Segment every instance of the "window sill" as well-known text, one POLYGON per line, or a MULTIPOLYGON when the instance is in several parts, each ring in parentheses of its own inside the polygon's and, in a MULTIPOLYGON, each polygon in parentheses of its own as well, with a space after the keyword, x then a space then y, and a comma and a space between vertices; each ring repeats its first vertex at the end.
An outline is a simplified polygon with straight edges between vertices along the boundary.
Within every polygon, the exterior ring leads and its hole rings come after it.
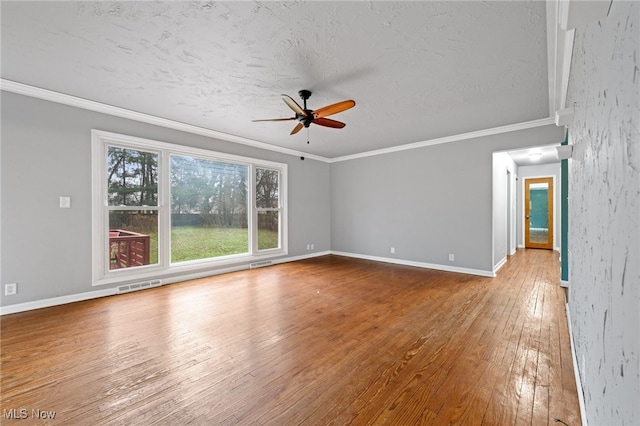
POLYGON ((108 272, 105 276, 94 279, 92 286, 98 286, 118 284, 124 284, 148 280, 174 278, 187 275, 207 273, 207 271, 211 271, 213 275, 221 270, 226 270, 230 269, 234 270, 247 269, 250 263, 257 261, 263 261, 273 257, 284 256, 289 253, 283 249, 271 249, 255 255, 239 255, 227 256, 223 259, 211 260, 198 260, 178 263, 165 267, 154 265, 136 268, 135 271, 131 268, 108 272))

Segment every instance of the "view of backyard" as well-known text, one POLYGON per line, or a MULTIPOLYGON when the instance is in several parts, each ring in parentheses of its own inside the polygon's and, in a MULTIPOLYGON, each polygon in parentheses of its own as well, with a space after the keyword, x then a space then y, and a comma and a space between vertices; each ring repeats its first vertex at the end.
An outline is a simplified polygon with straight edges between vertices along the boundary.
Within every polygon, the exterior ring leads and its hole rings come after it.
MULTIPOLYGON (((248 230, 244 228, 209 228, 187 227, 173 227, 171 234, 171 262, 173 263, 198 259, 203 259, 244 253, 248 253, 248 230)), ((258 249, 261 250, 279 247, 278 230, 258 230, 258 249)), ((148 232, 143 235, 150 237, 148 264, 158 264, 158 232, 148 232)))
MULTIPOLYGON (((180 155, 172 155, 170 163, 170 191, 171 237, 168 251, 158 239, 159 213, 162 207, 158 205, 158 157, 156 153, 110 146, 108 150, 109 252, 109 270, 159 263, 159 251, 169 254, 171 263, 213 258, 237 254, 252 253, 249 243, 249 200, 247 187, 250 168, 246 165, 229 163, 180 155)), ((275 169, 255 168, 255 207, 258 213, 256 226, 258 250, 279 248, 279 173, 275 169)))
MULTIPOLYGON (((172 240, 171 247, 171 261, 174 262, 223 256, 248 252, 248 230, 239 228, 213 228, 173 227, 171 235, 172 240)), ((258 234, 259 249, 273 248, 278 247, 278 231, 262 230, 258 234)), ((157 238, 157 234, 151 238, 157 238)), ((155 254, 157 262, 157 251, 155 254)))

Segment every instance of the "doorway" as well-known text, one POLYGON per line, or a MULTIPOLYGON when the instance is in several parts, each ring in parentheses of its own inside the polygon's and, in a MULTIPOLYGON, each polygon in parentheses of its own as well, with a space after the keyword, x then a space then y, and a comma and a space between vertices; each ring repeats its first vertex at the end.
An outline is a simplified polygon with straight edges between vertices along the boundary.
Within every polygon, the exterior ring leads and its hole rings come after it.
POLYGON ((553 177, 546 177, 544 178, 531 178, 525 179, 525 207, 524 211, 525 215, 525 248, 530 248, 553 249, 553 177))

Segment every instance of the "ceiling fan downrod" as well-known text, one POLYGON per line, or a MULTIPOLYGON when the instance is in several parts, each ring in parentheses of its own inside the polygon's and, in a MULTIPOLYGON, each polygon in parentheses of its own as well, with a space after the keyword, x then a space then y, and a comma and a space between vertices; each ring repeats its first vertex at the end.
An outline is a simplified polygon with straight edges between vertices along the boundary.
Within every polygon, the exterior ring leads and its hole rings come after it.
POLYGON ((304 108, 306 111, 307 107, 306 102, 310 97, 312 93, 311 91, 304 89, 299 91, 298 92, 299 96, 303 99, 304 104, 304 108))

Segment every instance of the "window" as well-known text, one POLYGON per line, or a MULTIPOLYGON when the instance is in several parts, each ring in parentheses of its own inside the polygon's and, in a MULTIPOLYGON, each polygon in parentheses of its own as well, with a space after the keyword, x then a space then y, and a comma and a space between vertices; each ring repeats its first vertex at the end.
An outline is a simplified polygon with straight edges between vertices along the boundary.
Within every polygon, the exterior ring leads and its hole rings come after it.
POLYGON ((108 270, 158 264, 158 190, 157 177, 158 153, 114 146, 107 147, 106 209, 108 213, 108 270))
POLYGON ((170 164, 171 206, 171 262, 178 262, 205 259, 234 254, 249 253, 249 227, 247 202, 248 166, 222 162, 182 155, 172 155, 170 164))
POLYGON ((286 165, 93 130, 93 137, 93 277, 94 285, 154 277, 167 272, 187 272, 219 265, 246 262, 268 255, 286 255, 286 165))
POLYGON ((275 249, 280 247, 279 233, 280 227, 281 208, 279 200, 280 174, 278 170, 274 170, 256 167, 256 189, 255 204, 257 216, 257 242, 258 250, 275 249))

